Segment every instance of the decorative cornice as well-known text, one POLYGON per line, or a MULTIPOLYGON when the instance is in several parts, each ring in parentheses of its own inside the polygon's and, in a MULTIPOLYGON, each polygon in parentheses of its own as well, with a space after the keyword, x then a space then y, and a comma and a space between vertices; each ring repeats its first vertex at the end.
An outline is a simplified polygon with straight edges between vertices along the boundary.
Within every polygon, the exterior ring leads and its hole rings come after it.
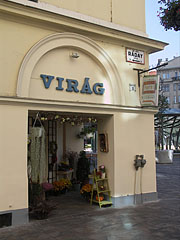
POLYGON ((157 113, 158 109, 155 107, 142 107, 136 106, 138 107, 130 106, 125 106, 113 104, 101 104, 87 103, 79 102, 65 101, 49 100, 30 98, 9 97, 4 96, 0 96, 0 101, 1 103, 10 104, 15 104, 29 106, 33 106, 37 105, 37 106, 41 105, 41 108, 45 108, 45 107, 53 109, 53 107, 56 108, 60 109, 59 107, 61 106, 63 112, 65 110, 62 108, 66 108, 66 111, 68 111, 68 108, 74 108, 74 110, 81 108, 81 110, 86 109, 88 113, 90 108, 95 111, 96 111, 100 114, 106 114, 102 112, 109 111, 109 114, 113 114, 110 112, 115 112, 120 111, 127 112, 146 113, 153 114, 157 113))

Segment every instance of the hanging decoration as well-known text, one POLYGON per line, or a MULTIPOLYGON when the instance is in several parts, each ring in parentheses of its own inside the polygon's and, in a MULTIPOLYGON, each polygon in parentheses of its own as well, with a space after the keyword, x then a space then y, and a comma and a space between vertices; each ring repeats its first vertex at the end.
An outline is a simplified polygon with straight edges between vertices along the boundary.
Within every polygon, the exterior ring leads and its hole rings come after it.
POLYGON ((41 115, 40 120, 42 121, 55 120, 61 124, 68 123, 72 125, 72 126, 79 125, 79 126, 86 123, 92 123, 94 124, 98 122, 97 118, 90 116, 92 117, 87 116, 77 115, 63 115, 51 112, 42 112, 41 115))
POLYGON ((46 140, 45 130, 41 122, 39 115, 39 113, 37 113, 33 126, 30 130, 30 159, 29 163, 31 167, 31 181, 36 183, 40 183, 44 182, 47 178, 47 170, 46 151, 45 138, 46 140), (39 122, 40 126, 37 127, 36 125, 37 121, 39 122))

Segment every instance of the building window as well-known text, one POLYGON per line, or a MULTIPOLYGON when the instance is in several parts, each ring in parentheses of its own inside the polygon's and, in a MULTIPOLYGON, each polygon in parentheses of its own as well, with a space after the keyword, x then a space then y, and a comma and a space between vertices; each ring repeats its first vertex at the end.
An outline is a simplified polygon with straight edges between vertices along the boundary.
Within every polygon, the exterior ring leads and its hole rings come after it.
POLYGON ((166 79, 166 75, 167 74, 163 73, 163 79, 166 79))
POLYGON ((169 73, 168 72, 166 78, 169 79, 170 77, 169 73))
POLYGON ((180 104, 180 96, 178 96, 178 101, 180 104))
POLYGON ((175 72, 175 78, 177 78, 178 74, 179 73, 175 72))
POLYGON ((178 90, 180 90, 180 84, 178 84, 178 90))
POLYGON ((170 104, 170 97, 165 98, 167 99, 168 104, 170 104))
POLYGON ((164 92, 169 92, 169 84, 164 84, 163 88, 164 92))
POLYGON ((174 84, 173 86, 174 90, 175 92, 177 88, 177 84, 174 84))
POLYGON ((174 98, 174 103, 177 103, 177 100, 175 95, 174 98))

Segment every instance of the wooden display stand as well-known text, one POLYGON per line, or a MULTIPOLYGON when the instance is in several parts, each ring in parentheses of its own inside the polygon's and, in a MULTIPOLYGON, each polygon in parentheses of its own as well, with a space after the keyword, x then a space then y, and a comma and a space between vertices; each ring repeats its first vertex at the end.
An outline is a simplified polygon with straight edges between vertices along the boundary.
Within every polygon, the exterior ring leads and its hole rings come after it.
POLYGON ((93 180, 93 184, 92 188, 91 197, 90 203, 92 204, 93 202, 98 203, 100 208, 104 205, 108 205, 111 206, 112 204, 110 192, 108 180, 107 176, 104 178, 97 178, 96 174, 96 170, 94 168, 93 180), (108 196, 108 200, 104 200, 105 196, 107 198, 108 196))

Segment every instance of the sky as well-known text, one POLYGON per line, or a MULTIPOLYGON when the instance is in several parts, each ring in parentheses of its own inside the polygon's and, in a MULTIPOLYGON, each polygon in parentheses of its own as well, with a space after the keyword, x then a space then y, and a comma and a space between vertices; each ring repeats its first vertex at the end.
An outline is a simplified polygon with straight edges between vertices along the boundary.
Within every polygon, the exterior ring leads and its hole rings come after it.
POLYGON ((175 55, 175 57, 180 56, 180 31, 176 32, 177 31, 171 30, 165 31, 164 27, 160 24, 160 20, 157 16, 157 11, 159 10, 160 4, 158 4, 158 0, 145 0, 146 4, 146 31, 150 38, 164 42, 169 43, 169 45, 165 47, 165 49, 157 53, 156 53, 149 55, 149 66, 152 67, 157 65, 158 58, 159 59, 165 60, 167 57, 170 61, 175 55))

